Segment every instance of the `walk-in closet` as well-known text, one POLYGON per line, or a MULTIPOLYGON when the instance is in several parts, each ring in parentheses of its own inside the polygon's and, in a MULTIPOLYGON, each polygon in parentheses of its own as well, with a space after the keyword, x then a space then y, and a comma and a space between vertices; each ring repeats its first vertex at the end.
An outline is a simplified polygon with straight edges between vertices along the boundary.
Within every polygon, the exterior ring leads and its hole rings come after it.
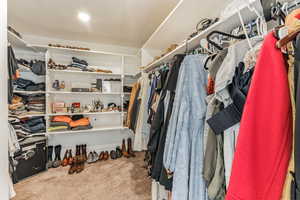
POLYGON ((76 1, 0 0, 0 56, 1 106, 0 123, 1 128, 0 153, 0 200, 300 200, 300 108, 300 23, 300 0, 154 0, 76 1))

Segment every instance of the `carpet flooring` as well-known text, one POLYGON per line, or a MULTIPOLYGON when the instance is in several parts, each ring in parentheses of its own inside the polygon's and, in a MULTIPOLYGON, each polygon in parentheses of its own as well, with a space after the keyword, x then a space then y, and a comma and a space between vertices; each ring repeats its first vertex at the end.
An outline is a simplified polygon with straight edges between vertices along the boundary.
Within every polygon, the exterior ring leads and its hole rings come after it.
POLYGON ((17 195, 11 200, 151 200, 151 181, 147 176, 146 168, 143 168, 144 162, 143 164, 144 153, 137 153, 135 158, 125 159, 127 158, 122 158, 115 160, 102 161, 91 164, 86 164, 84 171, 78 174, 68 175, 68 167, 61 167, 54 169, 49 169, 48 171, 26 179, 14 185, 17 195))

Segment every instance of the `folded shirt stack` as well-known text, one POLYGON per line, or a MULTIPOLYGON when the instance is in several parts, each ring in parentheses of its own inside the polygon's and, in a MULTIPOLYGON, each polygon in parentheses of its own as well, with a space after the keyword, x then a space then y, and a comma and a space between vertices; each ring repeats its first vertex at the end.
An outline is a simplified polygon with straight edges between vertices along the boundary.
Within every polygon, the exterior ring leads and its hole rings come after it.
POLYGON ((25 115, 44 114, 45 112, 45 95, 41 94, 31 94, 29 95, 19 95, 21 96, 14 95, 12 102, 13 103, 9 105, 9 113, 11 116, 24 117, 25 115))
POLYGON ((49 132, 53 131, 57 131, 76 130, 85 130, 93 128, 90 123, 89 119, 80 115, 76 115, 72 116, 72 118, 69 116, 54 116, 51 121, 48 130, 49 132))
POLYGON ((37 95, 29 95, 26 97, 27 111, 33 114, 34 113, 38 114, 39 113, 45 113, 45 95, 41 94, 37 95))
POLYGON ((72 57, 72 63, 67 67, 72 68, 75 70, 78 69, 83 71, 87 71, 88 64, 85 60, 81 60, 75 57, 72 57))
POLYGON ((44 133, 46 129, 46 127, 44 117, 31 117, 33 118, 20 119, 16 119, 14 123, 12 123, 12 127, 13 126, 15 130, 17 135, 21 136, 25 136, 33 134, 42 133, 44 133))
POLYGON ((15 80, 14 83, 13 83, 16 90, 27 91, 41 91, 45 90, 45 83, 35 83, 32 81, 21 78, 19 78, 15 80))

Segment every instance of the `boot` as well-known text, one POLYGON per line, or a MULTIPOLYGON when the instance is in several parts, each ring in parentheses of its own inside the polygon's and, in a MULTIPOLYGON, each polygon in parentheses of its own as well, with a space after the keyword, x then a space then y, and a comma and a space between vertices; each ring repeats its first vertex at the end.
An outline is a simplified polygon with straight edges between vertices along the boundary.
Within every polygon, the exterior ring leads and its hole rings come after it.
POLYGON ((83 154, 84 160, 85 163, 87 160, 87 152, 86 151, 87 145, 85 144, 86 145, 82 145, 83 154))
POLYGON ((135 157, 135 156, 132 146, 132 139, 130 138, 127 139, 128 145, 128 153, 131 157, 135 157))
POLYGON ((72 155, 72 151, 70 148, 68 158, 68 165, 72 165, 74 159, 72 155))
POLYGON ((56 147, 55 145, 55 159, 53 163, 53 168, 56 168, 60 166, 61 164, 61 155, 60 157, 61 151, 61 145, 57 145, 56 147))
POLYGON ((47 151, 47 168, 51 168, 53 164, 53 146, 48 146, 47 151))
POLYGON ((64 167, 68 165, 68 156, 69 150, 66 150, 65 155, 64 153, 64 157, 61 163, 62 166, 64 167))
POLYGON ((122 142, 122 153, 124 157, 129 158, 130 156, 128 153, 128 151, 126 149, 125 139, 123 139, 122 142))
POLYGON ((77 170, 77 166, 78 152, 79 148, 78 150, 78 145, 76 145, 76 149, 75 156, 72 160, 72 162, 69 169, 68 173, 70 174, 74 174, 77 170))
POLYGON ((79 153, 77 162, 77 166, 76 173, 79 173, 83 171, 84 167, 84 161, 83 146, 85 145, 79 145, 79 153))

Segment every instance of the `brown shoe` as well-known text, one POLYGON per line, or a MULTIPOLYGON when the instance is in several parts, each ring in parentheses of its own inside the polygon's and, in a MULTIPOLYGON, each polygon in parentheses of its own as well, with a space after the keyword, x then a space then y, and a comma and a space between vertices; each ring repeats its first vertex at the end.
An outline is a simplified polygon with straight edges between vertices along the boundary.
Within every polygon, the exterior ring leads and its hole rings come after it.
POLYGON ((84 145, 80 145, 78 149, 79 149, 79 154, 77 158, 77 164, 76 173, 79 173, 83 171, 84 167, 84 161, 85 163, 84 159, 84 155, 83 148, 84 145))
POLYGON ((86 145, 82 145, 82 147, 84 162, 88 161, 87 160, 87 153, 86 148, 87 150, 87 145, 85 144, 86 145))
POLYGON ((97 160, 102 161, 103 160, 105 153, 103 150, 99 155, 99 159, 97 160))
POLYGON ((64 153, 64 157, 61 163, 62 166, 64 167, 68 165, 68 156, 69 150, 66 150, 65 155, 64 153))
POLYGON ((127 139, 128 145, 128 152, 127 150, 128 154, 132 157, 135 157, 135 155, 133 151, 132 145, 132 141, 131 138, 129 138, 127 139))
POLYGON ((126 149, 125 139, 123 139, 122 142, 122 153, 124 157, 129 158, 130 156, 128 153, 128 151, 126 149))
POLYGON ((109 155, 108 151, 105 151, 103 158, 103 160, 108 160, 109 159, 109 155))

